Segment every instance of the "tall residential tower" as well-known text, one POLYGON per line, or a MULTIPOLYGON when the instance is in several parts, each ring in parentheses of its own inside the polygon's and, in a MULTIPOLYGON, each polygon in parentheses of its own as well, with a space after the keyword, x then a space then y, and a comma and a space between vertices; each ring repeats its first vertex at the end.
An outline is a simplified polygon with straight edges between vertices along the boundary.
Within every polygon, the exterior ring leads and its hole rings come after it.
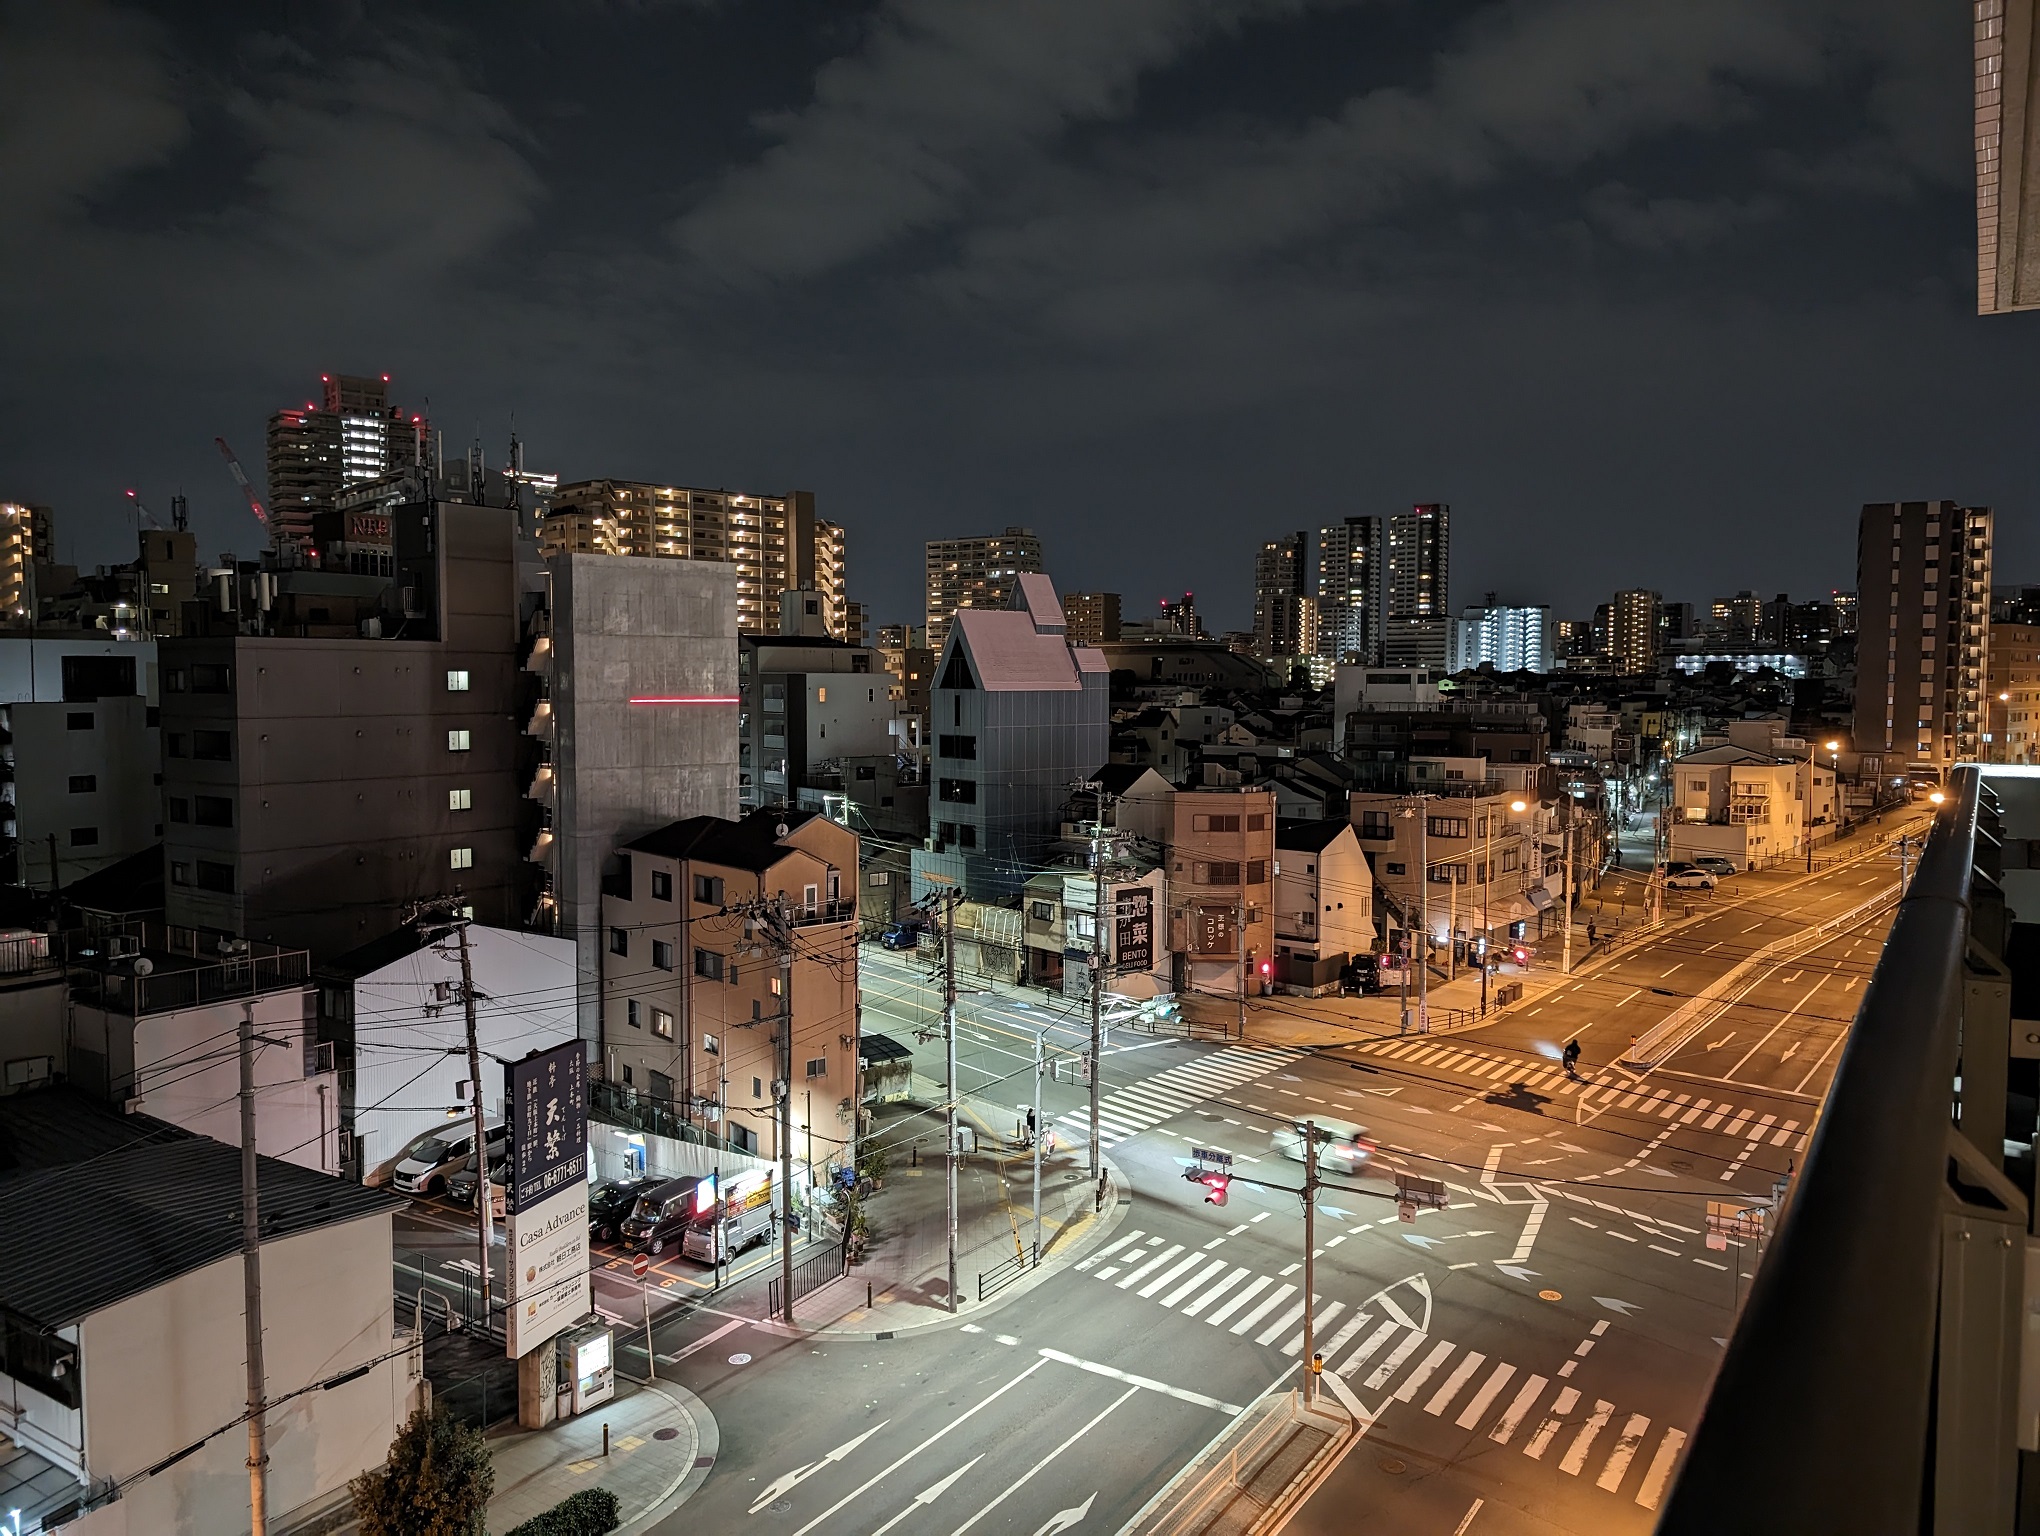
POLYGON ((1365 664, 1378 659, 1383 629, 1383 525, 1380 516, 1350 516, 1339 522, 1322 527, 1319 534, 1318 585, 1319 655, 1336 662, 1350 660, 1365 664))
POLYGON ((272 537, 278 547, 312 548, 314 516, 336 510, 342 491, 421 462, 429 426, 422 415, 389 404, 389 377, 321 374, 322 403, 283 409, 270 416, 267 438, 267 467, 272 537))
POLYGON ((1450 641, 1449 596, 1449 505, 1417 504, 1408 511, 1387 518, 1384 588, 1386 616, 1381 658, 1389 666, 1446 668, 1450 641))
POLYGON ((1019 575, 1043 571, 1042 543, 1031 529, 1009 526, 1001 534, 929 541, 926 545, 926 646, 940 654, 955 614, 960 608, 1005 609, 1010 605, 1019 575))

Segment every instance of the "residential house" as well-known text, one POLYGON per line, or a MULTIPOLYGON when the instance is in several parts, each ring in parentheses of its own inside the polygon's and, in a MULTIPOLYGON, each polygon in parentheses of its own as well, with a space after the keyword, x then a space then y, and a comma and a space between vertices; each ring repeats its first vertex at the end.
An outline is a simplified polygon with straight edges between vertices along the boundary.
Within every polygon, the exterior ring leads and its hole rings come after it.
POLYGON ((1275 930, 1276 980, 1286 992, 1315 996, 1336 988, 1339 971, 1352 956, 1373 952, 1376 940, 1373 913, 1373 874, 1351 821, 1293 821, 1278 819, 1276 826, 1275 930))
POLYGON ((601 992, 601 1075, 607 1092, 631 1103, 647 1100, 681 1124, 711 1129, 745 1152, 778 1157, 777 1086, 786 1076, 779 1021, 791 1009, 790 1052, 794 1122, 805 1129, 793 1155, 827 1162, 849 1139, 856 1086, 858 838, 848 829, 812 811, 779 808, 755 811, 739 821, 697 816, 648 833, 623 845, 604 899, 605 947, 601 992), (767 905, 784 914, 794 936, 789 966, 762 909, 767 905))

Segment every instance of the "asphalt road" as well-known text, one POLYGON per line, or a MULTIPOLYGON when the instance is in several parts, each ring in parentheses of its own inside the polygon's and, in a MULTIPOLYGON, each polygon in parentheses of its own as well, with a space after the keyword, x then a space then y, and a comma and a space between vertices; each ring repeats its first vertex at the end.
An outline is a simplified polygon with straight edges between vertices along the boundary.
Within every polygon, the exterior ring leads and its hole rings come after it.
MULTIPOLYGON (((598 1300, 616 1317, 641 1317, 649 1289, 657 1367, 703 1396, 719 1421, 722 1448, 712 1476, 662 1533, 741 1529, 773 1536, 1116 1532, 1247 1404, 1300 1378, 1305 1235, 1300 1166, 1276 1151, 1276 1134, 1307 1115, 1361 1123, 1379 1148, 1358 1176, 1329 1175, 1315 1217, 1315 1344, 1373 1418, 1367 1435, 1297 1516, 1290 1529, 1463 1536, 1646 1531, 1705 1393, 1757 1251, 1752 1241, 1707 1235, 1709 1201, 1761 1202, 1803 1146, 1882 937, 1883 917, 1760 975, 1748 995, 1646 1077, 1617 1070, 1611 1059, 1665 1013, 1772 939, 1851 908, 1895 879, 1895 861, 1880 859, 1753 895, 1726 885, 1696 920, 1480 1031, 1448 1037, 1374 1037, 1309 1051, 1115 1037, 1103 1060, 1104 1147, 1131 1190, 1083 1261, 949 1325, 890 1339, 792 1338, 760 1325, 745 1284, 707 1295, 697 1267, 667 1256, 642 1289, 621 1268, 597 1270, 598 1300), (1222 1207, 1182 1176, 1195 1147, 1230 1152, 1235 1175, 1222 1207), (1449 1205, 1402 1221, 1391 1193, 1397 1171, 1446 1181, 1449 1205), (1586 1056, 1579 1084, 1557 1070, 1558 1047, 1577 1035, 1586 1056)), ((996 1105, 1024 1101, 1036 1031, 1065 1056, 1081 1046, 1088 1018, 1059 1000, 986 993, 960 1002, 959 1073, 964 1091, 996 1105)), ((940 1079, 940 1043, 913 1041, 940 1008, 923 961, 867 951, 865 1024, 914 1045, 919 1071, 940 1079)), ((1045 1084, 1044 1115, 1065 1135, 1082 1135, 1088 1091, 1079 1082, 1045 1084)), ((459 1227, 439 1231, 435 1261, 458 1266, 471 1251, 459 1227)))

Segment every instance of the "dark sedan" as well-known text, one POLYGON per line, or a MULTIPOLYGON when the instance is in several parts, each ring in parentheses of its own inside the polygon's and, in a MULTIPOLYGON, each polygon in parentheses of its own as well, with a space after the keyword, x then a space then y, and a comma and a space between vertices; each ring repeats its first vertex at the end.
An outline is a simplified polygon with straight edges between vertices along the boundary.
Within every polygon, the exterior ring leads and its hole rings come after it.
POLYGON ((590 1236, 596 1240, 611 1241, 616 1239, 621 1222, 629 1215, 638 1197, 647 1190, 665 1181, 659 1177, 643 1177, 634 1179, 605 1181, 591 1190, 589 1198, 590 1236))

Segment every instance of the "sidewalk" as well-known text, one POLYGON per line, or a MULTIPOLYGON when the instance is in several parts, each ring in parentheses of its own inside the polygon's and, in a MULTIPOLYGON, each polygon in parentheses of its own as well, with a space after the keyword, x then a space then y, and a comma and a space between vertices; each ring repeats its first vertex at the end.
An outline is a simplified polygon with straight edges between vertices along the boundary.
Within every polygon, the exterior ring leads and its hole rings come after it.
MULTIPOLYGON (((1088 1249, 1116 1222, 1122 1205, 1121 1186, 1108 1163, 1103 1209, 1094 1212, 1094 1188, 1085 1171, 1085 1146, 1065 1140, 1042 1158, 1041 1263, 1029 1269, 1024 1262, 1032 1246, 1032 1154, 980 1132, 979 1151, 964 1156, 958 1167, 957 1312, 947 1309, 947 1220, 942 1117, 932 1111, 900 1105, 877 1121, 869 1139, 886 1147, 889 1166, 883 1185, 864 1202, 871 1236, 863 1259, 845 1275, 800 1298, 795 1304, 796 1331, 867 1337, 900 1336, 960 1325, 973 1314, 1023 1292, 1088 1249)), ((759 1326, 785 1333, 784 1325, 767 1320, 759 1326)), ((765 1288, 753 1292, 762 1311, 765 1288)))
POLYGON ((584 1488, 605 1487, 617 1495, 622 1519, 616 1530, 625 1536, 642 1530, 679 1507, 709 1474, 719 1445, 714 1418, 695 1395, 666 1381, 641 1386, 620 1379, 615 1399, 576 1418, 534 1432, 509 1427, 488 1437, 495 1469, 495 1490, 489 1505, 488 1531, 499 1536, 584 1488), (609 1438, 609 1455, 603 1456, 604 1427, 609 1438))

